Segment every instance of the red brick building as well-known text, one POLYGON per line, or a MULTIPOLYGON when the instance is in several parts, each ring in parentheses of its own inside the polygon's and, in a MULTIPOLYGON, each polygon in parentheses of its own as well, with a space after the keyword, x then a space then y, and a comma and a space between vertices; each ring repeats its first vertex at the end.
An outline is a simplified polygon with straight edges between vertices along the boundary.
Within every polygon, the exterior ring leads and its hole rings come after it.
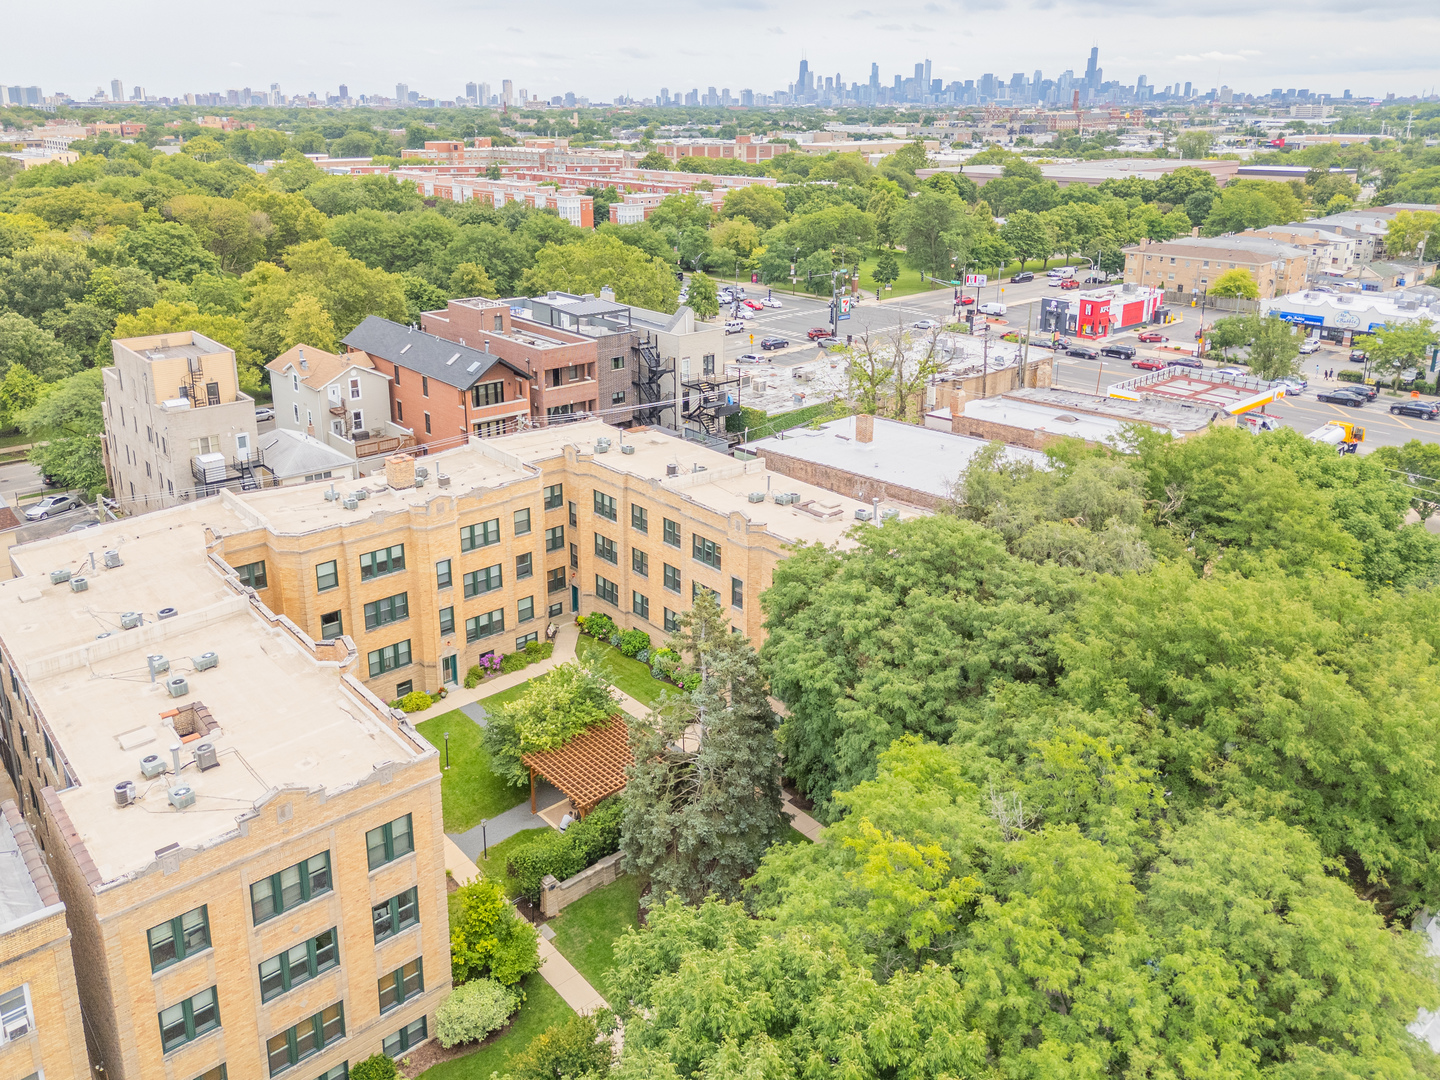
POLYGON ((391 376, 391 420, 412 430, 418 445, 435 450, 461 444, 470 435, 490 436, 516 431, 531 413, 530 379, 526 369, 487 351, 372 316, 364 320, 343 342, 351 353, 364 353, 376 369, 391 376))

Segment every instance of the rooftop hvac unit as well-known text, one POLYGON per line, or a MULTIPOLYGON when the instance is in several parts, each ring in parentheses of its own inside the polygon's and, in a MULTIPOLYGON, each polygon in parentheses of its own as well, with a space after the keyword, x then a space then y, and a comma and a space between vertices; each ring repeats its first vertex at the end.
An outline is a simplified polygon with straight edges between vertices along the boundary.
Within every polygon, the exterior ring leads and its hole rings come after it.
POLYGON ((142 625, 143 619, 141 614, 136 612, 124 612, 121 616, 121 625, 122 629, 127 630, 136 628, 142 625))
POLYGON ((366 488, 362 488, 355 491, 353 495, 357 500, 364 501, 368 499, 369 495, 369 490, 366 488))
POLYGON ((205 483, 217 483, 223 481, 226 476, 226 460, 224 454, 216 452, 198 455, 194 459, 196 464, 204 475, 205 483))
POLYGON ((201 772, 218 766, 218 757, 215 747, 209 741, 197 745, 194 752, 194 759, 201 772))
POLYGON ((218 666, 218 653, 213 651, 209 651, 192 658, 192 664, 197 672, 214 668, 218 666))
POLYGON ((788 505, 790 502, 790 497, 788 493, 780 492, 775 492, 772 497, 775 504, 780 505, 788 505))
POLYGON ((69 582, 72 592, 82 592, 88 590, 88 581, 84 576, 71 577, 69 582))
POLYGON ((797 504, 802 501, 802 497, 800 493, 792 491, 788 493, 788 499, 791 504, 797 504))
POLYGON ((51 584, 59 584, 70 580, 72 573, 69 569, 51 571, 49 576, 51 584))
POLYGON ((899 515, 899 510, 892 508, 887 508, 881 511, 881 520, 885 521, 898 519, 899 515))
POLYGON ((187 785, 179 785, 169 790, 168 795, 171 805, 178 810, 193 806, 195 802, 195 793, 193 788, 187 785))
POLYGON ((188 692, 188 681, 182 676, 174 676, 167 680, 165 685, 169 693, 172 698, 177 698, 185 696, 188 692))
POLYGON ((678 475, 679 468, 677 464, 667 464, 667 477, 674 477, 678 475))
POLYGON ((178 615, 178 609, 172 606, 159 608, 157 615, 158 619, 163 620, 172 618, 178 615))
POLYGON ((169 671, 170 667, 169 661, 163 655, 157 654, 151 654, 147 656, 147 662, 150 674, 152 677, 169 671))
POLYGON ((873 512, 870 508, 861 507, 854 510, 854 516, 856 520, 865 521, 869 521, 873 519, 873 512))
POLYGON ((753 504, 756 503, 763 503, 765 499, 765 492, 751 492, 748 496, 748 501, 753 504))
POLYGON ((348 496, 343 499, 342 504, 343 508, 347 510, 358 510, 358 500, 353 496, 348 496))
POLYGON ((620 448, 622 453, 626 455, 633 455, 635 452, 635 447, 631 444, 622 444, 620 448))
POLYGON ((152 779, 165 773, 166 767, 164 760, 157 754, 150 754, 143 757, 140 762, 140 768, 143 776, 147 779, 152 779))
POLYGON ((324 497, 327 502, 335 501, 340 498, 340 493, 332 486, 324 492, 324 497))
POLYGON ((136 788, 133 781, 124 781, 114 785, 114 796, 117 807, 123 808, 132 804, 136 796, 136 788))
POLYGON ((449 487, 451 479, 448 475, 441 473, 437 473, 437 483, 440 488, 444 489, 449 487))
POLYGON ((117 568, 123 565, 123 561, 117 550, 108 550, 104 552, 103 561, 105 568, 110 569, 117 568))
POLYGON ((416 478, 421 480, 428 479, 429 476, 428 467, 416 465, 415 474, 416 478))

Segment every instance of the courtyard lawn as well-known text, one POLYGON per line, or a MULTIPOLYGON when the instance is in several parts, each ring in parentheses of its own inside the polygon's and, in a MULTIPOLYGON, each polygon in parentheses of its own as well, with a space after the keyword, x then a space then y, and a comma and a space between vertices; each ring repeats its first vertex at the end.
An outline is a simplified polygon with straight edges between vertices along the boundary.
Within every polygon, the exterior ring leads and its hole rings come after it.
POLYGON ((790 825, 788 833, 776 842, 786 844, 807 844, 812 842, 809 838, 792 825, 790 825))
POLYGON ((616 687, 633 698, 650 707, 657 706, 666 690, 675 688, 651 676, 647 665, 628 657, 612 646, 582 633, 577 644, 577 656, 590 664, 616 687))
POLYGON ((537 972, 527 976, 519 984, 526 997, 507 1029, 481 1049, 469 1055, 436 1065, 422 1073, 423 1080, 488 1080, 493 1072, 505 1073, 508 1056, 524 1050, 535 1037, 551 1027, 564 1022, 573 1014, 562 998, 537 972))
POLYGON ((510 899, 515 899, 518 894, 518 882, 506 875, 506 861, 509 853, 525 845, 540 834, 550 831, 546 825, 535 829, 523 830, 497 844, 489 844, 487 859, 484 854, 475 862, 482 876, 499 884, 510 899))
POLYGON ((604 975, 614 964, 614 945, 628 927, 638 929, 640 882, 636 876, 626 875, 567 906, 551 923, 556 935, 552 943, 602 995, 606 993, 604 975))
POLYGON ((451 833, 463 832, 478 824, 482 818, 492 817, 515 806, 529 796, 528 787, 510 785, 491 768, 489 755, 481 740, 482 729, 468 716, 457 710, 418 724, 416 729, 440 751, 442 771, 442 809, 444 830, 451 833), (445 772, 445 732, 449 732, 449 770, 445 772))

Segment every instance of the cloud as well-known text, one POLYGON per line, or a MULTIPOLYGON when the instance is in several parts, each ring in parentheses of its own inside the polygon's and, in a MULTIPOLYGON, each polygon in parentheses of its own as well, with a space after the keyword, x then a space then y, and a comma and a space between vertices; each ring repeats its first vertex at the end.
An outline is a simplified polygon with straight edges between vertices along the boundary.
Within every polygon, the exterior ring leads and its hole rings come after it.
POLYGON ((912 23, 909 28, 910 32, 915 33, 929 33, 934 31, 934 28, 926 26, 916 23, 912 23))
POLYGON ((516 27, 511 26, 506 28, 507 33, 523 34, 525 32, 521 29, 516 27))
POLYGON ((785 31, 782 27, 778 26, 767 27, 767 33, 777 35, 784 35, 785 31))
POLYGON ((1177 62, 1243 62, 1263 54, 1256 50, 1240 50, 1239 52, 1231 53, 1213 51, 1197 54, 1183 54, 1177 55, 1172 59, 1177 62))
POLYGON ((641 60, 649 59, 651 54, 638 48, 631 46, 626 46, 618 48, 617 52, 632 59, 641 60))
POLYGON ((926 3, 923 9, 926 13, 935 14, 946 14, 946 9, 939 4, 931 3, 926 3))
POLYGON ((886 31, 900 31, 903 29, 899 24, 891 23, 885 24, 878 27, 878 29, 886 31))
POLYGON ((875 18, 876 14, 866 9, 860 9, 851 13, 849 17, 854 20, 868 19, 875 18))

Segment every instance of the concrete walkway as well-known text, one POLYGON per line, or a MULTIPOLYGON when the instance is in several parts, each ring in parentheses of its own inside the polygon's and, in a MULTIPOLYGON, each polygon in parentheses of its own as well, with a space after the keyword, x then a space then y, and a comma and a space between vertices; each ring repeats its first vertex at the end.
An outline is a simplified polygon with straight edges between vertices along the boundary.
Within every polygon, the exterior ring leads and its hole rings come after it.
MULTIPOLYGON (((471 861, 481 859, 486 845, 491 848, 520 832, 550 826, 537 814, 531 813, 529 798, 519 804, 487 820, 484 826, 477 825, 462 833, 446 834, 471 861)), ((564 795, 546 781, 536 777, 536 806, 542 809, 564 799, 564 795)))
POLYGON ((812 842, 818 843, 822 841, 823 831, 823 826, 810 815, 796 806, 788 793, 782 791, 782 811, 790 820, 792 825, 812 842))
POLYGON ((484 698, 512 688, 549 671, 558 665, 575 659, 579 630, 573 621, 560 623, 552 656, 514 672, 499 675, 483 680, 472 689, 457 688, 450 691, 444 700, 409 716, 411 723, 420 723, 463 707, 484 698))
POLYGON ((605 1000, 558 950, 542 931, 538 944, 541 963, 540 973, 576 1013, 584 1015, 609 1006, 605 1000))

